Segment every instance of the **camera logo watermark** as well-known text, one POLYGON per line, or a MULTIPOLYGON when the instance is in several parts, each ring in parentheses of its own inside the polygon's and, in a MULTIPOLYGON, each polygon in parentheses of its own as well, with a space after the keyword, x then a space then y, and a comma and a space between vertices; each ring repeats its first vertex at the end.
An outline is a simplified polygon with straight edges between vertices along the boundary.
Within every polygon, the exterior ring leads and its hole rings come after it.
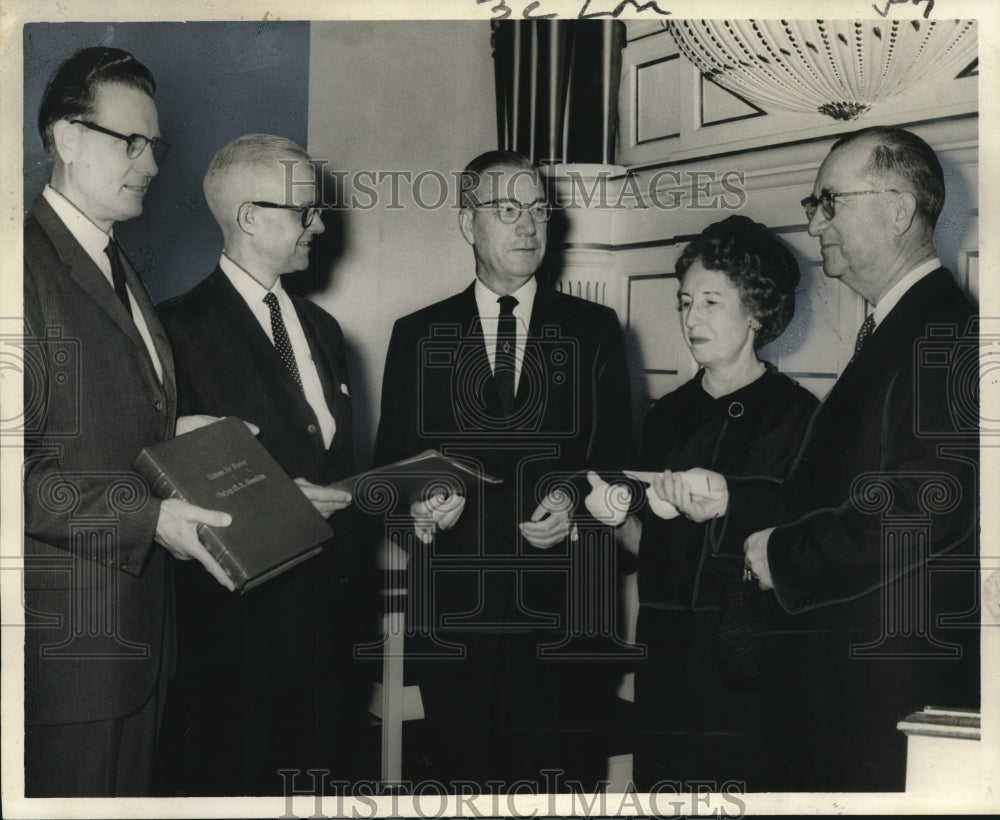
POLYGON ((80 391, 81 355, 79 339, 65 337, 60 327, 48 327, 43 334, 36 336, 23 333, 23 321, 4 319, 4 332, 0 332, 0 372, 20 372, 23 382, 23 401, 20 407, 14 402, 8 402, 0 417, 0 436, 28 436, 44 434, 47 438, 71 437, 80 434, 80 391), (15 331, 14 324, 21 324, 15 331))
POLYGON ((981 393, 989 386, 999 353, 993 340, 980 334, 981 320, 976 316, 963 328, 952 324, 930 325, 914 345, 912 396, 901 395, 912 402, 912 443, 908 463, 913 469, 894 469, 858 474, 851 488, 851 506, 865 520, 866 531, 859 538, 879 539, 880 575, 877 593, 881 601, 880 633, 874 640, 850 646, 850 658, 962 658, 963 644, 945 639, 946 630, 969 630, 978 628, 978 591, 979 452, 982 438, 995 435, 1000 428, 996 420, 984 417, 981 393), (936 580, 955 588, 965 576, 968 594, 959 598, 953 590, 947 603, 935 599, 936 580))

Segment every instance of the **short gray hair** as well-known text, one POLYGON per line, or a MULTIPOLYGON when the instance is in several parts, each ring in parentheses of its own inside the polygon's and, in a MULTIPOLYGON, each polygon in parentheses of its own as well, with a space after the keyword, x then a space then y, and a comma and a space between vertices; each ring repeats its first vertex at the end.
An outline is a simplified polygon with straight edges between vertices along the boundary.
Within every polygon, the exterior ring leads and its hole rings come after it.
POLYGON ((217 152, 211 161, 203 181, 203 190, 212 213, 221 224, 227 209, 222 191, 236 174, 254 173, 266 168, 272 168, 281 161, 294 157, 308 163, 311 159, 304 149, 294 142, 282 136, 254 133, 238 137, 228 143, 217 152))
POLYGON ((945 185, 942 167, 934 150, 921 138, 905 129, 889 126, 874 126, 842 136, 831 148, 831 153, 854 143, 869 140, 873 143, 872 151, 863 171, 866 175, 880 179, 896 179, 912 185, 918 212, 929 227, 934 227, 941 212, 945 199, 945 185))

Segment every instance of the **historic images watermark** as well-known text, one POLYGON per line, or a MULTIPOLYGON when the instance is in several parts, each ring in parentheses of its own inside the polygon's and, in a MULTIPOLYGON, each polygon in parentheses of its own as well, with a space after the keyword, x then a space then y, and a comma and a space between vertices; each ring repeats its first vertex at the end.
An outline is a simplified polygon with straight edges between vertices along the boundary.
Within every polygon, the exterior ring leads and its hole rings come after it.
POLYGON ((601 817, 629 814, 661 818, 677 818, 691 815, 736 818, 746 816, 745 783, 736 780, 660 781, 641 794, 630 782, 619 792, 585 793, 580 783, 565 780, 562 770, 543 769, 538 780, 488 781, 484 790, 479 784, 462 781, 441 782, 434 780, 391 782, 359 781, 351 782, 329 778, 330 771, 321 769, 280 769, 284 785, 284 810, 279 818, 300 818, 345 817, 362 820, 378 817, 416 816, 427 820, 443 818, 476 818, 506 816, 533 818, 554 816, 601 817))
MULTIPOLYGON (((325 209, 366 211, 380 209, 391 211, 415 207, 423 210, 460 209, 474 201, 473 193, 481 187, 492 191, 491 201, 518 203, 515 192, 519 178, 535 175, 531 171, 494 169, 473 176, 458 170, 443 172, 437 169, 411 170, 385 170, 361 169, 350 171, 335 168, 325 159, 316 159, 311 161, 316 171, 315 178, 296 177, 294 160, 281 161, 285 168, 286 203, 294 203, 296 189, 309 189, 311 194, 319 180, 319 203, 325 209)), ((553 174, 547 178, 558 185, 560 207, 604 210, 641 209, 678 210, 682 208, 701 210, 738 210, 746 204, 745 175, 742 170, 657 169, 641 174, 630 171, 619 175, 605 168, 586 175, 572 167, 562 170, 554 167, 553 174)))

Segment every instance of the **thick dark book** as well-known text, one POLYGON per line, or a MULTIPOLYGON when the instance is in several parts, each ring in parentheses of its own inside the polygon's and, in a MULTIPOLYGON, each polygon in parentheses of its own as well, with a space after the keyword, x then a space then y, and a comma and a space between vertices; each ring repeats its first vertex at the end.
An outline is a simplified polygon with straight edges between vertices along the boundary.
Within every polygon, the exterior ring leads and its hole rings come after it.
POLYGON ((502 480, 481 471, 472 463, 446 457, 436 450, 426 450, 418 455, 358 474, 333 483, 333 487, 361 496, 381 497, 387 488, 391 488, 397 500, 408 504, 420 500, 425 500, 439 493, 446 495, 456 494, 471 495, 481 484, 492 485, 501 484, 502 480))
POLYGON ((270 579, 318 553, 322 544, 333 535, 329 525, 240 419, 226 418, 161 443, 144 448, 135 461, 134 469, 148 481, 154 493, 162 498, 177 498, 204 508, 225 511, 233 517, 229 527, 197 526, 200 540, 234 583, 236 591, 242 593, 270 579))

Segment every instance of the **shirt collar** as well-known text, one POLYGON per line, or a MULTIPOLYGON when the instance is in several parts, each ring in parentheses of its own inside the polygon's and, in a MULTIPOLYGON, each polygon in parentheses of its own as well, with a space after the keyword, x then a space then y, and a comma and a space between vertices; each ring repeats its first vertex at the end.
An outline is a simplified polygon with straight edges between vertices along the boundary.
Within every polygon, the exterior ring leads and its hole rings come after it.
MULTIPOLYGON (((478 312, 481 318, 495 317, 499 316, 500 310, 498 300, 501 296, 491 290, 477 277, 474 290, 478 312)), ((511 295, 519 301, 513 312, 515 316, 524 320, 525 327, 527 326, 537 289, 537 279, 533 276, 511 295)))
POLYGON ((61 193, 47 183, 42 193, 43 196, 73 236, 102 270, 106 267, 111 267, 104 252, 113 233, 103 231, 94 223, 73 203, 61 193))
POLYGON ((921 279, 941 267, 940 259, 935 256, 918 266, 907 274, 888 290, 875 306, 873 313, 876 327, 880 324, 908 290, 921 279))
POLYGON ((219 261, 219 266, 241 296, 250 305, 255 305, 261 303, 268 292, 274 292, 279 299, 284 295, 280 277, 276 281, 275 285, 269 290, 262 285, 244 269, 223 252, 219 261))

